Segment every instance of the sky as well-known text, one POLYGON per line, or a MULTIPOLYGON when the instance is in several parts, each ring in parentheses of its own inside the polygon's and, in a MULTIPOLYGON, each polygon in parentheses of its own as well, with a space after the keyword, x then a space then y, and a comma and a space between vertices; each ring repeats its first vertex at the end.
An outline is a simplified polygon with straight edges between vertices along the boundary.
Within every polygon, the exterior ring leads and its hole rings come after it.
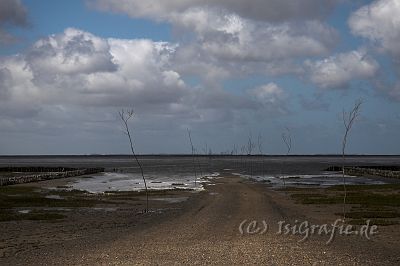
POLYGON ((362 99, 360 113, 350 132, 346 152, 354 154, 400 154, 400 0, 297 0, 86 0, 55 1, 51 0, 0 0, 0 155, 49 154, 128 154, 131 149, 117 113, 123 109, 133 109, 135 114, 130 123, 136 151, 143 154, 191 153, 187 130, 190 130, 196 152, 231 153, 234 149, 240 153, 250 138, 255 143, 254 153, 273 154, 286 154, 282 133, 290 134, 292 141, 291 154, 339 154, 344 131, 343 113, 351 110, 357 100, 362 99))

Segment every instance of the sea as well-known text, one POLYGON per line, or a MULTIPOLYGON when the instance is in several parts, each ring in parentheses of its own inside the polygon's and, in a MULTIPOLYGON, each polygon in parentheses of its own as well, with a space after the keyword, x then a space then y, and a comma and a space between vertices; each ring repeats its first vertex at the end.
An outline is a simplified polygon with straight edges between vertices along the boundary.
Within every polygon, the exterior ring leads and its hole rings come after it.
MULTIPOLYGON (((356 155, 346 156, 344 161, 341 156, 331 155, 303 155, 283 156, 261 155, 141 155, 137 157, 139 164, 133 156, 123 155, 55 155, 51 156, 0 156, 0 167, 40 166, 45 167, 61 167, 84 168, 100 167, 104 168, 104 172, 75 178, 65 188, 83 190, 93 193, 103 193, 107 191, 139 191, 145 189, 144 181, 149 190, 184 189, 196 191, 202 191, 206 184, 211 184, 213 179, 229 176, 239 176, 249 182, 258 182, 274 188, 279 188, 283 186, 308 187, 325 187, 343 184, 343 177, 340 172, 326 170, 332 166, 341 166, 343 162, 346 166, 391 166, 400 167, 400 156, 388 155, 356 155), (141 166, 143 170, 144 180, 141 173, 141 166)), ((380 177, 362 176, 345 176, 346 185, 352 185, 398 183, 400 180, 380 177)))

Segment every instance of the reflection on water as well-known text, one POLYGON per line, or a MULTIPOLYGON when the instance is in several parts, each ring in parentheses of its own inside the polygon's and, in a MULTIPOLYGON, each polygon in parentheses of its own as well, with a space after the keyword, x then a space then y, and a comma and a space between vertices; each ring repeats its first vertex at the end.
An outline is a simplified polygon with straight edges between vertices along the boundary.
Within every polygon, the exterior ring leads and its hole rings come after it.
MULTIPOLYGON (((93 193, 100 193, 108 191, 137 191, 144 190, 145 188, 143 180, 141 176, 133 173, 119 173, 107 172, 102 174, 94 175, 90 178, 81 178, 75 181, 75 183, 70 184, 70 189, 83 190, 93 193)), ((198 176, 196 182, 194 176, 190 175, 154 175, 146 176, 146 182, 149 190, 183 189, 194 190, 203 190, 203 184, 209 182, 209 180, 218 176, 218 172, 213 174, 201 177, 200 179, 198 176)))
MULTIPOLYGON (((308 175, 287 175, 265 176, 252 176, 233 173, 234 174, 253 181, 262 182, 268 183, 276 187, 289 186, 302 187, 313 186, 330 187, 328 186, 342 185, 343 181, 342 174, 338 173, 324 172, 320 174, 308 175)), ((347 185, 364 185, 381 184, 385 184, 385 182, 378 180, 366 177, 353 176, 345 175, 345 180, 347 185)))

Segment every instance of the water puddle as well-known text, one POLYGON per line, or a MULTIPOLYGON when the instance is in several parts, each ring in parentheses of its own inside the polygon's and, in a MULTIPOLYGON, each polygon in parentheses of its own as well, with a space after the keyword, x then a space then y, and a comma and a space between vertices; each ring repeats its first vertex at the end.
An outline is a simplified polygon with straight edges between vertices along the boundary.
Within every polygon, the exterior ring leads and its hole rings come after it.
POLYGON ((19 210, 18 213, 24 214, 28 214, 33 210, 26 209, 28 210, 19 210))
POLYGON ((45 197, 45 198, 50 199, 63 200, 64 198, 59 195, 48 195, 46 196, 45 197))
MULTIPOLYGON (((324 172, 320 174, 310 175, 281 175, 273 176, 269 175, 263 176, 253 176, 245 175, 237 173, 231 173, 233 174, 252 181, 267 183, 277 187, 287 186, 308 187, 308 186, 313 187, 328 187, 338 185, 342 185, 343 181, 342 174, 333 172, 324 172)), ((364 185, 385 184, 385 182, 371 178, 359 176, 353 176, 345 175, 346 185, 364 185)))
MULTIPOLYGON (((144 183, 142 177, 139 175, 131 173, 123 173, 107 172, 96 175, 92 175, 92 178, 88 179, 78 178, 74 183, 70 184, 70 189, 87 191, 91 193, 103 193, 109 191, 141 191, 145 189, 144 183)), ((212 174, 199 177, 195 180, 195 176, 189 174, 173 175, 146 175, 147 186, 149 190, 163 190, 180 189, 198 191, 204 190, 203 183, 209 183, 211 179, 218 178, 219 173, 212 173, 212 174)))

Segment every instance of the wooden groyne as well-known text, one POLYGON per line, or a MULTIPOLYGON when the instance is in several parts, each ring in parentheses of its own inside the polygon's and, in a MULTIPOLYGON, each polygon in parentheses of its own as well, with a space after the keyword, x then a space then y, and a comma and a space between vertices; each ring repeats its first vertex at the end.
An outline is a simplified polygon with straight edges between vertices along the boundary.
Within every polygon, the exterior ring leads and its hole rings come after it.
POLYGON ((104 168, 86 168, 82 169, 61 167, 2 167, 0 170, 0 186, 14 185, 17 184, 36 182, 41 181, 62 178, 73 177, 104 172, 104 168), (1 172, 13 173, 13 176, 3 177, 1 176, 1 172), (18 173, 27 173, 23 174, 18 175, 18 173), (30 173, 36 173, 34 174, 28 174, 30 173))
POLYGON ((349 175, 357 175, 355 176, 364 175, 369 175, 386 177, 391 178, 400 178, 400 171, 387 170, 375 168, 368 168, 356 167, 353 167, 349 168, 345 168, 345 173, 349 175))
MULTIPOLYGON (((345 173, 348 175, 360 176, 365 175, 379 176, 383 177, 394 178, 400 178, 400 167, 398 166, 349 166, 345 167, 345 173)), ((327 171, 342 171, 342 167, 338 166, 332 166, 327 169, 327 171)))

